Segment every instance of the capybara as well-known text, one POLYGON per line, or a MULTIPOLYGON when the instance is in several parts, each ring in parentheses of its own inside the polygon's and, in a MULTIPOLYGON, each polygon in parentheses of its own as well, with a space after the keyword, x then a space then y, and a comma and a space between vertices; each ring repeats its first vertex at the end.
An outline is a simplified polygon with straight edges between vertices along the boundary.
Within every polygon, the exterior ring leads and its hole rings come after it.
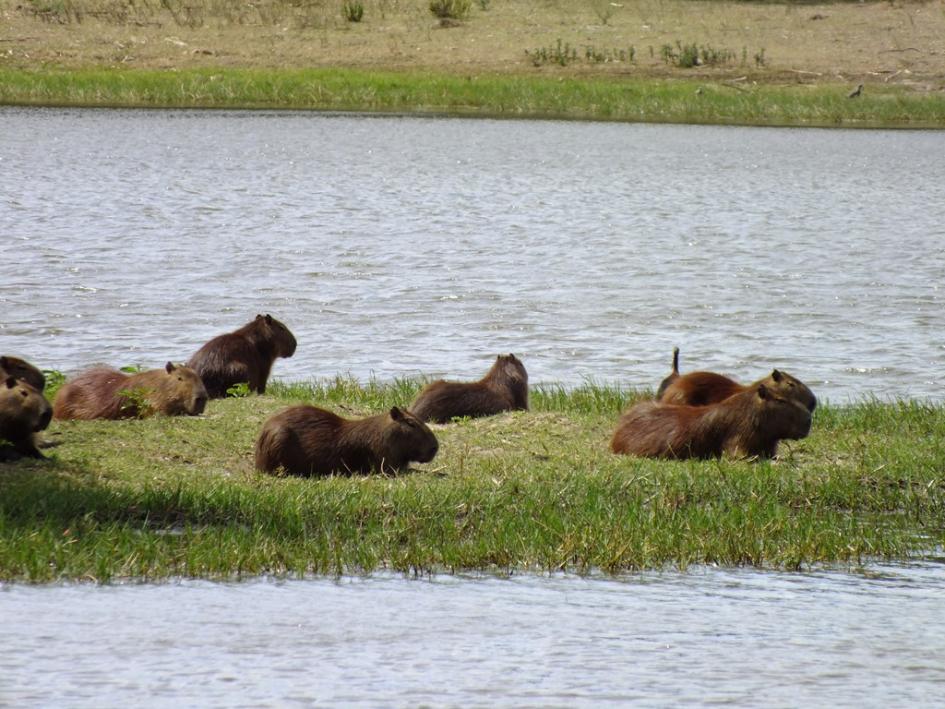
POLYGON ((785 396, 762 383, 754 385, 718 403, 704 406, 679 405, 648 401, 637 404, 622 416, 611 441, 611 448, 614 453, 660 458, 701 458, 718 457, 724 454, 739 457, 774 457, 779 439, 801 439, 810 433, 812 412, 800 402, 785 396))
POLYGON ((680 375, 678 371, 678 348, 674 350, 673 372, 664 381, 660 388, 657 399, 662 403, 696 406, 701 406, 719 402, 733 395, 747 390, 763 382, 770 390, 799 402, 813 412, 816 407, 816 397, 804 383, 787 373, 774 368, 770 375, 749 385, 742 385, 726 376, 712 372, 698 371, 680 375))
POLYGON ((167 415, 200 415, 204 410, 209 396, 199 376, 192 369, 167 362, 165 369, 156 369, 131 375, 106 367, 94 368, 78 375, 64 384, 57 394, 54 403, 54 418, 59 419, 113 419, 143 417, 156 413, 167 415))
POLYGON ((438 451, 437 438, 423 422, 408 411, 393 406, 388 413, 357 420, 346 420, 327 410, 305 405, 288 408, 270 417, 264 424, 256 443, 255 460, 257 469, 272 473, 282 469, 288 474, 304 476, 400 471, 411 461, 430 462, 438 451))
POLYGON ((436 380, 424 388, 410 407, 411 412, 422 420, 443 423, 455 417, 476 417, 493 415, 503 411, 528 409, 528 376, 523 364, 514 354, 499 355, 489 372, 478 382, 465 383, 436 380))
POLYGON ((246 383, 251 391, 264 394, 272 366, 277 357, 293 357, 297 344, 295 337, 286 326, 270 315, 257 315, 251 322, 233 332, 215 337, 201 347, 187 362, 187 366, 195 370, 201 377, 211 398, 221 398, 226 396, 227 390, 237 384, 246 383))
POLYGON ((0 379, 10 376, 25 381, 41 392, 45 389, 45 377, 41 371, 31 364, 19 358, 11 356, 2 356, 0 359, 0 379))
POLYGON ((0 384, 0 438, 13 444, 15 451, 22 455, 37 458, 44 457, 36 445, 35 435, 47 427, 52 416, 52 408, 41 392, 28 382, 8 374, 0 384))
POLYGON ((667 388, 680 376, 678 367, 679 357, 679 347, 674 347, 673 351, 672 368, 671 373, 662 380, 657 391, 656 399, 660 400, 667 388))

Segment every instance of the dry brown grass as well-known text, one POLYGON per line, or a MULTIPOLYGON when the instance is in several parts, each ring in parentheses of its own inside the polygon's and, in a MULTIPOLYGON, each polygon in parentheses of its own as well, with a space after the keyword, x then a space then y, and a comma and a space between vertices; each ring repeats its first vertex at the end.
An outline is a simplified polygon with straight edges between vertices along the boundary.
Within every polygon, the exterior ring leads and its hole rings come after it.
POLYGON ((252 67, 338 67, 433 70, 459 73, 630 74, 641 76, 704 76, 778 82, 885 82, 909 85, 920 90, 942 90, 945 85, 945 1, 905 2, 792 4, 667 0, 607 2, 603 0, 491 0, 473 3, 468 19, 445 28, 429 11, 429 0, 364 0, 363 22, 346 22, 341 11, 342 0, 267 0, 246 4, 215 0, 145 0, 132 6, 125 0, 0 0, 0 67, 25 68, 51 64, 68 68, 123 65, 140 68, 252 67), (580 50, 635 47, 635 62, 533 66, 524 52, 554 45, 559 39, 580 50), (729 50, 748 59, 720 67, 672 68, 660 59, 660 46, 679 40, 729 50), (763 49, 765 61, 761 66, 752 58, 763 49))

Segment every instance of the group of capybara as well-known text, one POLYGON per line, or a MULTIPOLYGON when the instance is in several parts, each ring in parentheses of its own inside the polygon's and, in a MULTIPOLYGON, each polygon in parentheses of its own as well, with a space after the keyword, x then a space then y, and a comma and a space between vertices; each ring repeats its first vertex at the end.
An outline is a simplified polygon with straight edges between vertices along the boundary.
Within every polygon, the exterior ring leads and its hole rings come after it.
MULTIPOLYGON (((60 388, 51 407, 44 395, 44 373, 20 358, 0 356, 0 439, 8 441, 16 455, 43 458, 36 435, 50 424, 50 419, 120 419, 152 415, 200 415, 210 399, 223 397, 236 386, 245 385, 250 391, 263 394, 275 359, 294 355, 297 340, 286 326, 268 314, 259 316, 236 331, 210 339, 182 366, 168 362, 164 368, 131 374, 100 366, 75 375, 60 388)), ((288 407, 265 420, 255 446, 255 466, 262 471, 303 476, 400 471, 413 461, 430 462, 438 452, 438 441, 426 422, 447 423, 456 418, 488 416, 505 411, 528 410, 528 375, 522 362, 512 354, 499 356, 483 378, 474 382, 435 381, 425 386, 408 408, 394 407, 386 413, 353 421, 308 404, 288 407)), ((637 403, 621 416, 610 444, 612 452, 653 458, 774 457, 780 439, 801 439, 809 434, 816 398, 809 388, 792 376, 776 369, 765 378, 744 386, 722 375, 703 371, 679 374, 677 347, 673 353, 672 373, 661 382, 655 400, 637 403)))

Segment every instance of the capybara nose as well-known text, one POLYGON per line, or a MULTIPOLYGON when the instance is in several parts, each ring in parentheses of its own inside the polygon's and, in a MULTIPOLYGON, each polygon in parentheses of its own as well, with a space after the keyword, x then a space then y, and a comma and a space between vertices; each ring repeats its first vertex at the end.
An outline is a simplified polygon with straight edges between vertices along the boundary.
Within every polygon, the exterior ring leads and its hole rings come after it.
POLYGON ((53 412, 51 408, 46 408, 42 414, 36 428, 36 431, 40 431, 45 430, 48 426, 51 420, 53 412))
POLYGON ((428 452, 428 455, 423 462, 428 462, 432 460, 436 455, 438 451, 438 442, 434 442, 431 446, 428 452))
POLYGON ((205 409, 207 402, 207 396, 199 396, 195 398, 193 415, 198 415, 202 414, 205 409))
POLYGON ((809 412, 813 413, 817 405, 817 402, 816 397, 812 396, 812 398, 808 406, 809 412))

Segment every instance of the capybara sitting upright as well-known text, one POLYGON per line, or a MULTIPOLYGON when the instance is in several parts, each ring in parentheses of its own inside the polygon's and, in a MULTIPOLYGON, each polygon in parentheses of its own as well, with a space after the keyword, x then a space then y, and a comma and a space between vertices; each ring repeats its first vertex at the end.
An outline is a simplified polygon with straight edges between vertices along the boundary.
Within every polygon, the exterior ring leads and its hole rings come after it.
POLYGON ((411 412, 422 420, 443 423, 455 417, 476 417, 493 415, 504 411, 528 409, 528 376, 523 364, 514 354, 499 355, 489 372, 478 382, 465 383, 440 380, 431 383, 424 388, 410 407, 411 412))
POLYGON ((256 443, 255 460, 257 469, 271 473, 282 469, 288 474, 304 476, 378 472, 396 472, 405 468, 410 461, 430 462, 438 451, 437 439, 429 428, 410 412, 394 407, 387 413, 358 420, 347 420, 323 409, 305 405, 288 408, 270 417, 264 424, 256 443))
POLYGON ((208 395, 201 379, 192 369, 167 362, 165 369, 157 369, 130 375, 110 368, 100 367, 83 372, 64 384, 57 394, 54 404, 54 418, 59 419, 113 419, 143 417, 156 413, 167 415, 200 415, 206 406, 208 395))
POLYGON ((706 405, 719 402, 733 395, 744 391, 763 383, 770 390, 780 395, 799 402, 813 412, 816 407, 816 397, 804 383, 787 373, 774 368, 770 375, 749 385, 742 385, 726 376, 712 372, 698 371, 680 375, 678 371, 678 347, 674 350, 673 373, 666 378, 661 385, 657 398, 662 403, 697 406, 706 405))
POLYGON ((295 337, 283 323, 268 314, 257 316, 250 322, 233 332, 215 337, 201 347, 186 364, 200 375, 211 398, 221 398, 226 396, 227 390, 237 384, 246 383, 253 392, 264 393, 275 358, 293 356, 297 345, 295 337))
POLYGON ((41 392, 45 389, 45 377, 39 369, 24 360, 17 357, 9 356, 2 356, 0 359, 0 379, 10 376, 25 381, 41 392))
POLYGON ((646 457, 683 459, 719 457, 724 454, 739 457, 773 457, 780 439, 801 439, 809 434, 812 419, 811 411, 801 403, 770 389, 764 383, 755 385, 718 403, 705 406, 678 405, 647 401, 637 404, 621 417, 611 442, 612 452, 646 457))
POLYGON ((15 451, 22 455, 38 458, 44 457, 36 446, 35 434, 47 427, 52 416, 52 407, 39 390, 26 381, 8 374, 0 384, 0 438, 13 444, 15 451))

